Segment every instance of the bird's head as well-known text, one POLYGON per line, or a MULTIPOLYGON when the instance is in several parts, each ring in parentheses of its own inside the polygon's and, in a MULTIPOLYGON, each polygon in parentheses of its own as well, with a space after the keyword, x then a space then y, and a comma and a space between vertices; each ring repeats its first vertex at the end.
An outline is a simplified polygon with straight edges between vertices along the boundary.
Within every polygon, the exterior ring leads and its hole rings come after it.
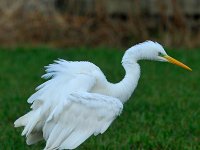
POLYGON ((145 41, 147 42, 140 43, 128 49, 125 54, 123 58, 122 62, 128 62, 128 63, 140 60, 151 60, 167 62, 177 65, 185 69, 192 71, 192 69, 187 66, 179 61, 169 56, 165 51, 163 47, 159 43, 151 41, 145 41))

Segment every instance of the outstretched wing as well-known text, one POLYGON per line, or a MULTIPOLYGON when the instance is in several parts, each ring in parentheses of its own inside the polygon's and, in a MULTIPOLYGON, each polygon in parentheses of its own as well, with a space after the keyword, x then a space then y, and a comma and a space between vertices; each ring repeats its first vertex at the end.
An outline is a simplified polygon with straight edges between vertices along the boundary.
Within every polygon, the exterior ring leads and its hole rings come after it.
POLYGON ((98 68, 94 65, 88 62, 71 62, 60 60, 53 64, 48 66, 46 71, 48 72, 42 77, 47 78, 52 78, 37 88, 37 92, 32 95, 27 101, 32 104, 31 108, 32 110, 23 116, 18 119, 15 123, 15 127, 24 126, 24 131, 23 129, 22 135, 26 135, 27 139, 27 144, 33 144, 44 138, 47 142, 46 149, 72 149, 77 147, 89 137, 93 134, 98 135, 96 134, 102 133, 108 128, 111 123, 120 113, 122 109, 122 105, 120 101, 116 98, 99 94, 91 93, 91 89, 95 86, 96 82, 96 77, 92 73, 92 71, 99 72, 98 68))
POLYGON ((24 131, 23 129, 22 135, 26 135, 27 139, 27 144, 33 144, 42 139, 42 129, 45 122, 49 115, 59 103, 65 101, 68 95, 73 92, 78 91, 89 91, 96 83, 96 78, 92 74, 92 72, 88 69, 93 69, 93 72, 95 67, 91 63, 87 62, 71 62, 63 60, 59 60, 59 61, 46 67, 46 73, 43 77, 47 79, 52 78, 35 89, 37 90, 27 101, 32 104, 31 108, 32 110, 26 114, 15 121, 15 127, 24 126, 24 131))
POLYGON ((43 135, 46 141, 47 141, 46 145, 46 149, 73 149, 77 147, 93 134, 96 135, 105 131, 117 116, 121 113, 123 106, 121 102, 116 98, 99 94, 84 92, 75 92, 68 95, 67 99, 59 103, 52 112, 45 123, 43 130, 43 135))

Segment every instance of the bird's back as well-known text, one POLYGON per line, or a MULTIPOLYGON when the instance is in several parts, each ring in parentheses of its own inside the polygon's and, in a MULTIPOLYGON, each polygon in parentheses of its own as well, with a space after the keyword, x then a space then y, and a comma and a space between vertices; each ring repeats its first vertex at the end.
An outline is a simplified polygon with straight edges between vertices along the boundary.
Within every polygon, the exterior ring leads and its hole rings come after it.
POLYGON ((47 79, 53 76, 61 75, 68 76, 74 76, 78 74, 90 74, 95 71, 100 71, 99 67, 98 67, 92 63, 87 61, 69 61, 63 60, 54 61, 56 62, 56 63, 46 66, 46 72, 48 72, 44 75, 42 76, 46 79, 47 79))

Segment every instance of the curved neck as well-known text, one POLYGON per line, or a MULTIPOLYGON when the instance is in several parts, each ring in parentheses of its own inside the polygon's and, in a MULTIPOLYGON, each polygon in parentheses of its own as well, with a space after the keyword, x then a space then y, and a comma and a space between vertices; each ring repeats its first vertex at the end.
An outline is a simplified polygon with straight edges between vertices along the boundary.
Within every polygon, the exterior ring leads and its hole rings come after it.
POLYGON ((123 79, 123 80, 116 84, 115 83, 115 88, 116 94, 114 95, 118 95, 116 97, 120 99, 122 102, 123 103, 124 103, 129 99, 136 87, 137 86, 140 75, 140 68, 139 64, 135 62, 136 63, 130 63, 122 62, 122 64, 124 68, 126 73, 124 78, 123 79))
POLYGON ((142 55, 143 51, 143 49, 139 48, 141 47, 135 46, 130 48, 125 52, 125 53, 122 59, 122 64, 124 67, 126 71, 126 66, 123 65, 127 64, 133 64, 138 62, 136 61, 143 59, 142 55))

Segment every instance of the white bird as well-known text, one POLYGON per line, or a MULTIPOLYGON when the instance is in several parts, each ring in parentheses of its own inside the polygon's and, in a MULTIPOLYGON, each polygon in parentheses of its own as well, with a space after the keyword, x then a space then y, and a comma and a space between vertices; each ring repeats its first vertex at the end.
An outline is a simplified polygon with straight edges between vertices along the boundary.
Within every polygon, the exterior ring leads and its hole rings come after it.
POLYGON ((58 60, 46 67, 46 74, 42 76, 45 79, 51 79, 36 88, 37 92, 32 95, 28 100, 28 103, 31 103, 31 111, 26 114, 15 121, 14 125, 16 127, 25 126, 22 135, 26 135, 26 141, 29 146, 43 139, 46 141, 46 145, 45 150, 60 149, 74 149, 76 148, 92 135, 96 135, 104 133, 117 116, 119 116, 123 109, 123 105, 130 97, 137 85, 140 75, 140 67, 137 62, 140 60, 151 60, 169 62, 180 66, 186 69, 191 70, 189 67, 167 55, 163 47, 158 43, 150 41, 146 41, 129 48, 125 53, 122 60, 122 65, 124 68, 126 73, 124 79, 120 82, 115 84, 108 82, 104 74, 97 66, 92 63, 83 61, 77 62, 61 60, 58 60))

